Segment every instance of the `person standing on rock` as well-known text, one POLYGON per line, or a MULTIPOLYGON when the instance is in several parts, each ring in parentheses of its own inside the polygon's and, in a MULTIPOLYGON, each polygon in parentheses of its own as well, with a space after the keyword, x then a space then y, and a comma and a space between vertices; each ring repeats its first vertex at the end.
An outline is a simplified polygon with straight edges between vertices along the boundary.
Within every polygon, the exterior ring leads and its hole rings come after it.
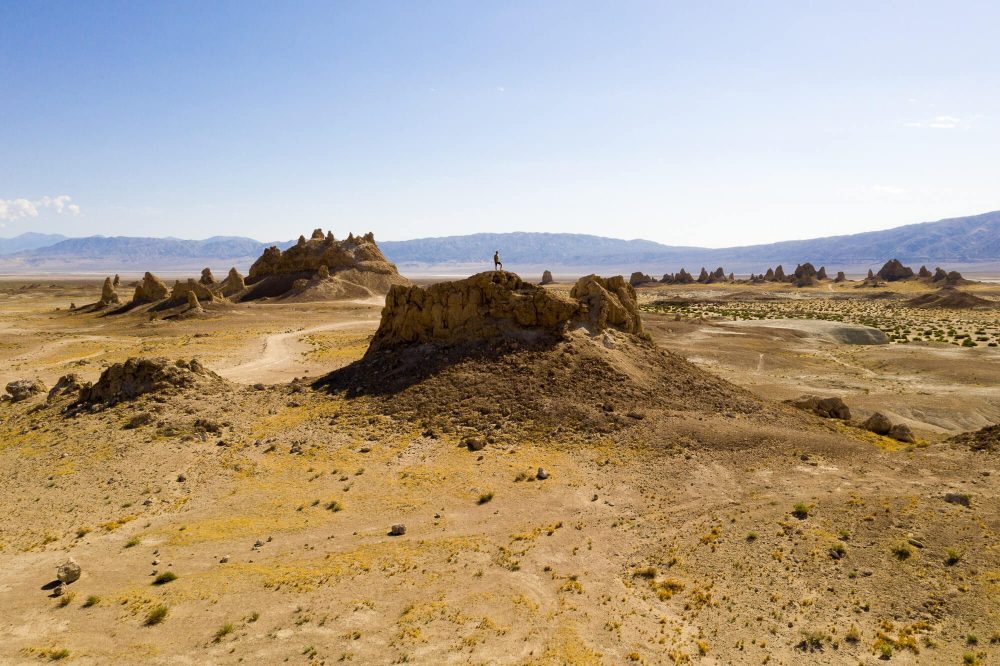
POLYGON ((500 259, 499 250, 497 250, 494 255, 493 259, 494 263, 494 270, 502 270, 502 263, 500 259))

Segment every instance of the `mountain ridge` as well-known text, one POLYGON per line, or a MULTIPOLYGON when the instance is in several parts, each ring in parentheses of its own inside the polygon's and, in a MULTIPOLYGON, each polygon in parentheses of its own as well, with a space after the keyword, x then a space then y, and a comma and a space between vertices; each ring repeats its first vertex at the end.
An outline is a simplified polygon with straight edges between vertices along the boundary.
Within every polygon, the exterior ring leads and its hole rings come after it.
MULTIPOLYGON (((529 232, 484 233, 378 242, 387 258, 410 272, 456 269, 487 265, 497 249, 509 269, 642 270, 652 273, 719 266, 739 272, 760 272, 776 264, 793 265, 805 261, 841 270, 856 270, 894 258, 917 265, 953 265, 1000 264, 1000 210, 981 214, 912 224, 885 230, 717 249, 666 245, 643 239, 628 240, 585 234, 529 232)), ((206 266, 221 268, 231 265, 244 269, 272 244, 284 249, 295 241, 269 243, 238 236, 216 236, 201 240, 120 236, 93 236, 63 239, 49 245, 25 249, 0 256, 0 272, 12 273, 47 272, 61 273, 78 271, 117 272, 155 270, 188 271, 206 266)))

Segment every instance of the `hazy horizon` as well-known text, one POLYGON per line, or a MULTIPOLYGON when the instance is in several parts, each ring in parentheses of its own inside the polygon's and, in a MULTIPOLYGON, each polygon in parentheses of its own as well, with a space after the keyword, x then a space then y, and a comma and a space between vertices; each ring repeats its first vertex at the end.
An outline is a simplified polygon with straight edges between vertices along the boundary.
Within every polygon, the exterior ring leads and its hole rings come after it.
POLYGON ((69 235, 289 238, 319 225, 340 233, 372 231, 384 241, 520 229, 646 239, 669 245, 719 248, 855 233, 1000 209, 990 146, 999 143, 1000 67, 992 45, 1000 7, 992 3, 841 3, 820 9, 789 2, 688 4, 510 3, 498 6, 437 2, 418 6, 225 3, 171 5, 6 4, 0 14, 11 27, 0 47, 0 82, 7 101, 0 110, 0 137, 9 155, 0 168, 0 232, 7 238, 30 230, 69 235))

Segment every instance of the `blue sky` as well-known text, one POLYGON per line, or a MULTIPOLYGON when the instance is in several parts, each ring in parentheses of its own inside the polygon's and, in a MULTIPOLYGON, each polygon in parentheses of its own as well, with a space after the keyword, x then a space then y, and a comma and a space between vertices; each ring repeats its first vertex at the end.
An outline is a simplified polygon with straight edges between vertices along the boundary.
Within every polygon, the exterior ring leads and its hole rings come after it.
POLYGON ((568 231, 714 247, 846 233, 1000 209, 1000 49, 997 45, 1000 3, 992 2, 272 2, 6 2, 0 2, 0 236, 29 231, 169 236, 247 235, 263 240, 292 238, 317 226, 396 239, 488 231, 568 231))

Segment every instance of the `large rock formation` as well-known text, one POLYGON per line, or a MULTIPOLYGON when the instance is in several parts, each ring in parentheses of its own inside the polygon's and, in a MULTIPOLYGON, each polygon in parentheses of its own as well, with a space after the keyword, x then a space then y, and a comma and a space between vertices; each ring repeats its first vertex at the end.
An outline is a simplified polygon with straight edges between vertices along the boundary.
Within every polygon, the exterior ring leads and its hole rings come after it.
POLYGON ((459 281, 440 283, 427 287, 393 287, 387 296, 379 327, 369 347, 369 354, 388 348, 415 343, 436 343, 451 345, 535 333, 561 333, 572 325, 584 326, 595 332, 610 327, 634 334, 643 332, 634 288, 619 276, 607 279, 592 275, 580 278, 567 297, 523 281, 514 273, 490 270, 459 281))
POLYGON ((77 405, 105 404, 109 405, 132 399, 147 393, 160 392, 189 388, 201 385, 218 387, 225 384, 225 380, 202 366, 196 359, 172 361, 164 358, 131 358, 122 363, 116 363, 104 370, 96 383, 83 385, 77 405))
POLYGON ((794 272, 794 283, 799 287, 815 286, 818 280, 818 274, 815 268, 810 262, 806 262, 797 266, 794 272))
POLYGON ((914 277, 914 271, 909 267, 904 266, 899 260, 894 258, 885 263, 875 277, 889 282, 907 279, 914 277))
POLYGON ((284 251, 270 246, 251 267, 246 282, 250 287, 244 298, 258 298, 268 296, 282 296, 290 292, 297 296, 302 296, 302 291, 325 265, 329 275, 323 279, 340 280, 342 285, 325 291, 345 297, 357 297, 357 286, 368 296, 385 294, 393 286, 410 284, 398 272, 395 265, 388 261, 376 244, 372 233, 355 237, 352 233, 344 241, 337 241, 331 233, 324 235, 321 229, 315 229, 308 241, 304 236, 300 236, 296 245, 284 251), (296 280, 307 280, 295 287, 296 280))
POLYGON ((550 270, 545 270, 542 276, 541 285, 545 285, 554 283, 554 279, 552 274, 550 270))
POLYGON ((216 283, 213 275, 210 268, 207 267, 202 270, 200 280, 199 280, 201 284, 208 286, 214 285, 216 283))
POLYGON ((167 297, 169 293, 169 289, 165 283, 156 276, 149 272, 145 272, 143 279, 137 285, 133 297, 133 304, 149 303, 161 300, 167 297))

